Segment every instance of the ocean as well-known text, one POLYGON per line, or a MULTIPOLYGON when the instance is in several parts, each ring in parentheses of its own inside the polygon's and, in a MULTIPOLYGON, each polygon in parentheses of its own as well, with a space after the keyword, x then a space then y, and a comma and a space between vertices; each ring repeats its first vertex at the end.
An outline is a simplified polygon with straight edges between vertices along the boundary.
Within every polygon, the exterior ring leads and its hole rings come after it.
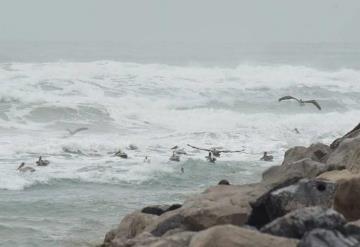
POLYGON ((329 143, 358 124, 360 112, 360 44, 218 44, 132 44, 114 43, 100 44, 54 43, 9 43, 0 43, 0 246, 94 246, 102 241, 106 232, 117 225, 125 214, 151 204, 180 203, 193 194, 198 193, 225 178, 235 185, 260 181, 263 170, 281 163, 284 153, 290 147, 318 142, 329 143), (206 152, 189 148, 187 144, 206 148, 217 147, 229 150, 244 150, 242 153, 223 153, 214 165, 205 160, 206 152), (278 102, 278 97, 290 95, 304 99, 316 99, 322 107, 321 112, 312 105, 299 106, 295 101, 278 102), (182 155, 180 162, 170 162, 169 158, 175 145, 185 149, 188 155, 182 155), (22 161, 35 168, 35 173, 22 173, 16 170, 22 161), (40 155, 51 163, 46 167, 36 167, 35 162, 40 155), (259 160, 265 150, 275 157, 273 162, 264 162, 259 160), (130 158, 122 159, 113 155, 120 149, 126 152, 130 158), (65 129, 89 128, 72 136, 65 129), (130 144, 138 146, 137 150, 128 150, 130 144), (145 155, 151 159, 150 163, 144 162, 145 155), (293 128, 300 130, 298 135, 293 128))

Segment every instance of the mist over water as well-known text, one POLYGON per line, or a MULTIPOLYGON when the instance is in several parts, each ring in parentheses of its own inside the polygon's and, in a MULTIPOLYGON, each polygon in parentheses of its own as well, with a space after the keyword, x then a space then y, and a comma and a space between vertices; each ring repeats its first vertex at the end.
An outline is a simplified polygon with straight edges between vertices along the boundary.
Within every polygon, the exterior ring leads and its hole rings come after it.
POLYGON ((32 245, 37 246, 91 246, 101 241, 106 231, 128 212, 150 204, 181 202, 192 193, 199 192, 223 179, 238 184, 259 181, 263 170, 272 165, 280 164, 285 151, 292 146, 323 142, 327 144, 359 123, 360 103, 360 87, 359 50, 356 45, 311 45, 287 44, 268 47, 252 45, 246 47, 226 46, 209 52, 210 46, 197 49, 179 45, 178 49, 167 48, 143 49, 123 49, 117 45, 85 47, 79 51, 74 44, 23 45, 2 43, 0 55, 0 173, 0 238, 6 246, 32 245), (215 165, 207 163, 204 157, 207 153, 188 148, 187 144, 204 147, 220 147, 237 150, 244 149, 244 153, 224 154, 215 165), (48 167, 37 168, 35 173, 19 173, 16 169, 20 163, 34 164, 39 154, 52 162, 48 167), (300 106, 295 102, 278 102, 278 97, 291 95, 304 99, 317 99, 324 110, 320 111, 311 105, 300 106), (184 147, 188 154, 181 157, 180 163, 168 161, 174 144, 184 147), (273 164, 259 161, 263 151, 269 151, 275 158, 273 164), (70 137, 66 130, 85 126, 89 129, 70 137), (112 155, 120 148, 129 154, 129 159, 125 160, 112 155), (130 143, 138 146, 139 150, 127 150, 130 143), (143 163, 144 156, 150 156, 151 163, 143 163), (300 135, 293 132, 294 127, 300 130, 300 135), (185 171, 183 175, 180 171, 182 166, 185 171))

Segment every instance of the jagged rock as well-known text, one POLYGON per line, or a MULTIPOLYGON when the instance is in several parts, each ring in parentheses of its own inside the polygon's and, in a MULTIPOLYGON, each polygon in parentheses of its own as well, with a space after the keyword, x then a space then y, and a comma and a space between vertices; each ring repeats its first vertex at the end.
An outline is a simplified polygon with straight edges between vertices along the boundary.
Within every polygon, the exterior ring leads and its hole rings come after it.
POLYGON ((156 205, 148 206, 142 209, 141 211, 142 213, 158 215, 159 216, 166 212, 178 209, 179 208, 183 205, 179 204, 173 204, 171 205, 156 205))
POLYGON ((335 183, 314 179, 311 180, 307 179, 302 179, 297 183, 281 189, 274 191, 270 193, 269 202, 266 206, 267 211, 271 219, 277 218, 297 209, 312 206, 316 206, 331 207, 334 196, 335 195, 336 185, 335 183))
POLYGON ((267 234, 263 234, 259 232, 231 225, 222 225, 218 226, 212 227, 197 234, 192 238, 189 246, 192 247, 258 247, 296 247, 298 242, 297 240, 273 236, 267 234))
POLYGON ((188 230, 197 231, 205 229, 215 225, 226 224, 243 225, 247 222, 252 210, 250 205, 250 201, 253 201, 266 191, 266 188, 260 184, 235 186, 233 185, 221 186, 216 186, 209 189, 204 193, 197 197, 186 201, 183 206, 184 210, 183 214, 185 218, 185 224, 188 230))
POLYGON ((342 168, 343 167, 353 172, 359 172, 360 170, 360 137, 357 137, 353 138, 348 138, 344 139, 336 149, 331 153, 330 153, 326 162, 328 166, 337 168, 338 167, 342 168))
POLYGON ((225 224, 243 225, 247 222, 251 212, 251 208, 249 202, 254 200, 267 190, 260 184, 254 184, 250 185, 244 185, 236 186, 232 185, 222 186, 215 186, 210 188, 203 193, 188 199, 180 209, 164 213, 150 225, 145 230, 156 236, 161 236, 171 230, 179 228, 184 230, 199 231, 216 225, 225 224))
POLYGON ((355 239, 351 237, 345 237, 341 232, 334 230, 320 229, 316 229, 306 234, 305 235, 301 240, 298 246, 299 247, 359 247, 360 243, 355 239))
POLYGON ((182 214, 178 213, 173 213, 175 214, 168 214, 166 215, 167 217, 158 221, 155 225, 153 225, 147 229, 152 235, 157 236, 161 236, 167 232, 174 229, 181 228, 181 229, 185 228, 184 225, 184 217, 182 214))
POLYGON ((336 170, 330 171, 323 173, 316 178, 320 179, 333 182, 336 183, 340 182, 342 180, 348 180, 355 177, 360 177, 360 174, 350 172, 350 171, 346 169, 344 170, 336 170))
POLYGON ((307 232, 317 228, 334 229, 341 229, 346 222, 345 218, 339 213, 332 209, 328 209, 320 207, 309 207, 305 208, 299 209, 273 221, 261 228, 261 232, 272 234, 277 236, 281 236, 291 238, 295 238, 300 239, 307 232))
POLYGON ((337 187, 334 200, 334 209, 341 213, 350 221, 356 220, 360 219, 360 177, 354 177, 347 180, 340 180, 337 187))
POLYGON ((335 149, 339 146, 342 141, 348 138, 352 138, 356 137, 360 135, 360 122, 356 127, 349 132, 347 133, 342 137, 335 140, 330 146, 331 149, 335 149))
POLYGON ((279 184, 265 192, 264 194, 259 197, 254 201, 251 201, 250 204, 252 208, 252 211, 249 217, 248 222, 249 225, 252 226, 259 228, 263 226, 271 221, 270 215, 272 215, 272 213, 267 211, 267 208, 270 203, 270 197, 272 192, 278 190, 282 188, 287 187, 296 183, 301 179, 299 178, 294 177, 294 178, 287 179, 286 181, 280 184, 279 184))
POLYGON ((350 222, 346 224, 344 228, 347 235, 353 237, 359 241, 360 241, 360 220, 358 220, 356 221, 350 222))
POLYGON ((303 178, 311 178, 315 177, 324 172, 328 170, 326 164, 311 160, 310 158, 305 158, 295 162, 284 165, 271 167, 263 173, 263 182, 274 185, 281 183, 291 178, 296 178, 294 177, 303 178))
POLYGON ((145 214, 137 211, 135 212, 130 214, 124 217, 117 228, 110 231, 106 234, 104 241, 103 246, 111 246, 112 242, 116 239, 118 238, 117 242, 121 241, 119 239, 129 239, 133 238, 144 231, 145 227, 149 225, 154 222, 154 221, 158 216, 153 215, 149 214, 145 214))
POLYGON ((330 153, 330 147, 324 144, 320 143, 316 143, 307 148, 306 147, 298 146, 290 149, 286 151, 282 165, 287 165, 297 161, 305 158, 309 158, 314 161, 321 162, 323 162, 326 157, 326 155, 330 153))
POLYGON ((194 234, 194 232, 179 232, 174 234, 166 236, 159 238, 160 237, 155 237, 148 233, 144 233, 135 238, 120 242, 118 242, 114 243, 111 247, 185 247, 189 246, 189 243, 191 239, 194 234))

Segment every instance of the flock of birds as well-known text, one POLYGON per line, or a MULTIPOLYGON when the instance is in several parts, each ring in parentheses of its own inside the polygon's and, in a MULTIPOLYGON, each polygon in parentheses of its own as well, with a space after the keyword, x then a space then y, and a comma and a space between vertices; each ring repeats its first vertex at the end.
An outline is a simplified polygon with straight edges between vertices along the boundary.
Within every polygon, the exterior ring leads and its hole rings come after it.
MULTIPOLYGON (((234 151, 228 150, 223 150, 219 148, 211 147, 213 148, 201 148, 188 144, 186 145, 192 148, 199 150, 208 152, 208 155, 204 157, 211 163, 215 163, 218 157, 220 157, 221 153, 235 153, 242 152, 245 150, 238 150, 234 151)), ((289 100, 294 100, 298 102, 300 106, 304 106, 306 104, 311 104, 315 106, 318 110, 322 110, 320 104, 315 100, 304 100, 296 98, 292 96, 285 96, 278 99, 279 102, 289 100)), ((180 156, 187 154, 184 148, 179 148, 177 145, 171 148, 172 154, 169 159, 170 161, 179 162, 180 160, 180 156)), ((20 166, 16 169, 22 172, 36 172, 35 168, 30 166, 26 166, 23 161, 20 166)), ((66 137, 72 136, 82 131, 89 130, 85 126, 74 130, 66 129, 70 134, 66 137)), ((40 156, 37 162, 36 160, 36 165, 40 167, 43 166, 47 166, 51 163, 47 160, 43 160, 41 156, 40 156)), ((268 154, 268 152, 264 152, 260 160, 269 162, 273 161, 273 156, 268 154)), ((121 158, 126 159, 128 158, 128 154, 122 150, 118 150, 114 155, 121 158)), ((128 147, 129 150, 136 150, 139 148, 131 143, 128 147)), ((145 156, 144 161, 146 163, 150 163, 151 161, 149 156, 145 156)), ((299 130, 296 127, 294 130, 295 133, 300 134, 299 130)), ((180 172, 184 172, 184 168, 182 167, 180 172)))

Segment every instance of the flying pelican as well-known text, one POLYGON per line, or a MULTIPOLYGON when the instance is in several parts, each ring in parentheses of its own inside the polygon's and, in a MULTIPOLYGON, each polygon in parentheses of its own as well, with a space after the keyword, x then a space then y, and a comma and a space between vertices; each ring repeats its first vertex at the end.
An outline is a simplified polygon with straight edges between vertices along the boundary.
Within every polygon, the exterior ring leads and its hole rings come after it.
POLYGON ((230 153, 243 152, 244 150, 235 151, 225 150, 219 150, 215 148, 213 148, 209 149, 196 147, 189 144, 187 144, 189 147, 200 150, 210 152, 216 157, 220 157, 221 153, 230 153))
POLYGON ((33 168, 28 166, 29 167, 25 167, 24 168, 25 164, 23 161, 21 164, 17 169, 18 170, 21 172, 33 172, 37 171, 33 168))
POLYGON ((74 130, 67 129, 68 133, 69 131, 69 136, 72 136, 81 131, 84 131, 89 129, 86 127, 82 127, 74 130))
POLYGON ((285 96, 278 99, 279 102, 286 100, 295 100, 302 106, 303 106, 307 103, 313 104, 318 110, 321 110, 322 109, 319 103, 315 100, 306 100, 298 99, 292 96, 285 96))
POLYGON ((39 156, 39 160, 37 161, 36 162, 37 166, 46 166, 50 164, 51 163, 47 160, 42 160, 42 158, 43 157, 39 156))

